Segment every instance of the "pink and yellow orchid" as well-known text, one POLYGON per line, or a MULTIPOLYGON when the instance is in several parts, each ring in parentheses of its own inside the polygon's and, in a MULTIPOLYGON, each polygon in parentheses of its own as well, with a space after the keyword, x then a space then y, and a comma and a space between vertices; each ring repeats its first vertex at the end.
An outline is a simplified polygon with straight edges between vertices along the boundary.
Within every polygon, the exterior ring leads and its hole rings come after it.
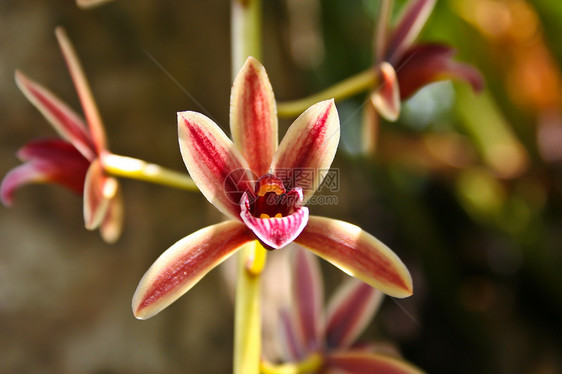
POLYGON ((71 42, 62 28, 56 28, 56 35, 83 108, 87 123, 70 108, 52 93, 20 72, 16 71, 15 78, 18 86, 31 103, 40 111, 56 130, 62 139, 33 140, 19 150, 18 157, 25 163, 10 171, 4 178, 0 187, 0 197, 5 205, 12 204, 14 191, 21 186, 31 183, 55 183, 66 187, 84 196, 84 216, 86 228, 92 230, 99 227, 103 239, 110 243, 116 241, 121 233, 123 209, 119 187, 116 179, 107 175, 104 170, 103 156, 108 154, 104 128, 89 86, 71 42))
POLYGON ((382 292, 357 279, 349 278, 339 287, 331 298, 325 311, 323 303, 324 294, 320 265, 315 257, 301 248, 295 248, 290 267, 292 278, 292 295, 279 310, 280 345, 276 345, 278 352, 275 359, 282 363, 274 365, 266 361, 262 361, 262 373, 266 374, 283 372, 300 373, 341 373, 352 374, 375 373, 415 374, 421 373, 420 369, 394 355, 386 354, 387 349, 381 349, 378 345, 356 340, 372 320, 380 306, 384 296, 382 292))
POLYGON ((168 306, 186 292, 207 273, 247 243, 256 239, 269 249, 281 248, 294 241, 345 271, 392 296, 406 297, 412 294, 412 283, 408 270, 396 255, 380 241, 352 224, 323 217, 309 216, 308 208, 303 206, 322 182, 321 171, 329 168, 337 150, 340 130, 338 114, 333 100, 324 101, 310 107, 291 125, 281 143, 277 147, 277 127, 276 106, 272 88, 264 68, 256 59, 249 57, 234 81, 231 95, 230 126, 234 142, 229 139, 216 123, 202 114, 187 111, 178 113, 179 142, 182 156, 190 175, 206 198, 231 220, 204 228, 180 240, 161 255, 145 274, 135 292, 132 304, 134 315, 140 319, 149 318, 168 306), (299 170, 313 170, 315 175, 310 184, 305 186, 297 176, 299 170))
POLYGON ((390 121, 396 121, 400 113, 400 102, 412 96, 417 90, 430 83, 446 79, 455 78, 464 80, 471 84, 475 91, 481 90, 483 86, 483 79, 480 73, 472 66, 454 61, 455 50, 451 47, 444 44, 433 43, 421 44, 413 44, 417 38, 435 6, 436 0, 411 0, 404 9, 394 29, 390 30, 387 26, 392 2, 383 0, 377 26, 377 32, 375 38, 375 68, 380 76, 381 87, 372 93, 371 102, 381 116, 390 121))

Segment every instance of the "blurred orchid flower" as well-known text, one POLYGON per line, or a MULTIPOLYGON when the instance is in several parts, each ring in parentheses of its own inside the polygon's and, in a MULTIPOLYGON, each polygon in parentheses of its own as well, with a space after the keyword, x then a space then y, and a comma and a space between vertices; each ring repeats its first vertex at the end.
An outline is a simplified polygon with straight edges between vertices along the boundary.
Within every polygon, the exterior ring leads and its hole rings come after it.
POLYGON ((186 292, 207 273, 246 243, 257 239, 269 249, 277 249, 295 241, 345 271, 393 296, 404 297, 412 294, 411 276, 405 266, 391 250, 375 238, 352 224, 322 217, 309 216, 309 210, 303 205, 314 193, 323 180, 321 171, 329 168, 337 150, 340 130, 338 114, 333 100, 323 101, 312 106, 294 121, 278 148, 276 106, 272 88, 264 68, 256 59, 249 57, 234 81, 231 95, 230 114, 230 126, 234 144, 217 125, 204 115, 194 112, 178 112, 179 143, 184 162, 191 176, 205 197, 231 220, 204 228, 180 240, 160 256, 141 280, 134 295, 132 305, 135 316, 140 319, 149 318, 166 307, 186 292), (305 181, 296 177, 303 170, 314 172, 313 177, 305 181))
MULTIPOLYGON (((281 330, 281 336, 278 355, 282 363, 276 367, 294 368, 291 372, 360 374, 367 373, 422 373, 419 369, 401 359, 387 353, 373 344, 357 341, 359 336, 374 317, 383 299, 383 293, 356 278, 349 278, 339 287, 331 298, 325 311, 323 305, 324 294, 320 267, 316 257, 301 248, 295 248, 292 264, 292 284, 293 296, 289 303, 281 308, 279 318, 281 330)), ((262 372, 285 372, 281 370, 267 370, 272 365, 264 361, 262 372)))
POLYGON ((19 150, 18 157, 25 163, 9 171, 0 185, 0 197, 5 205, 12 204, 14 191, 24 185, 31 183, 53 183, 61 185, 84 196, 84 216, 86 228, 92 230, 99 227, 103 239, 108 242, 115 242, 121 234, 123 209, 118 181, 104 172, 103 156, 109 153, 107 149, 105 133, 99 113, 81 66, 73 47, 63 28, 56 28, 56 35, 82 105, 86 119, 86 124, 83 119, 52 93, 17 70, 15 76, 16 82, 21 90, 31 103, 40 111, 56 130, 62 139, 33 140, 19 150))
POLYGON ((447 45, 434 43, 420 44, 413 44, 433 10, 436 0, 411 0, 406 6, 395 27, 391 31, 387 26, 392 1, 382 0, 375 38, 375 67, 380 77, 381 87, 371 94, 371 102, 381 116, 390 121, 396 121, 400 113, 400 102, 408 98, 425 85, 441 80, 454 78, 464 80, 471 84, 475 91, 482 90, 484 82, 481 74, 472 66, 454 61, 455 50, 447 45))

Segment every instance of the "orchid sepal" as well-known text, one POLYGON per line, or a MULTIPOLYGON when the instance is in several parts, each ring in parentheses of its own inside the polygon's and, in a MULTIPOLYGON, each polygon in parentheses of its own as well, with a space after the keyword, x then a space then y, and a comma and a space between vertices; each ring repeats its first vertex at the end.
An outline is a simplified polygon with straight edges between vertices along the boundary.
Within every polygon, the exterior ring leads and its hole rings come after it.
POLYGON ((246 161, 238 149, 214 121, 199 113, 190 111, 178 112, 178 130, 180 150, 188 172, 203 194, 219 211, 232 218, 239 219, 240 209, 239 203, 243 193, 252 189, 251 182, 253 177, 246 161))
POLYGON ((398 82, 398 76, 392 65, 387 62, 383 62, 377 67, 380 78, 380 87, 371 94, 371 102, 381 116, 389 121, 393 122, 397 120, 400 114, 401 103, 400 100, 400 90, 398 82))
POLYGON ((424 372, 417 367, 399 358, 377 353, 367 352, 361 350, 357 351, 333 352, 326 356, 325 365, 335 372, 344 372, 350 374, 379 373, 406 374, 423 374, 424 372))
POLYGON ((318 170, 325 170, 329 168, 335 156, 340 136, 340 123, 335 103, 333 99, 320 102, 311 106, 293 122, 281 142, 272 162, 271 170, 282 179, 285 187, 289 190, 295 187, 303 187, 304 203, 313 195, 322 182, 325 173, 319 173, 318 170), (292 185, 298 182, 293 174, 305 170, 316 170, 311 186, 292 185))
POLYGON ((233 142, 237 145, 252 171, 258 175, 263 175, 268 172, 274 154, 277 148, 278 138, 278 124, 274 94, 265 69, 258 60, 249 56, 245 63, 236 77, 233 84, 230 103, 230 126, 233 142))
POLYGON ((132 307, 135 317, 139 319, 147 319, 153 316, 171 304, 191 288, 212 269, 224 261, 242 246, 255 238, 245 226, 237 221, 232 220, 203 228, 175 243, 158 258, 143 276, 133 296, 132 307))
POLYGON ((356 226, 346 222, 317 216, 310 216, 307 225, 295 242, 305 247, 347 273, 380 290, 390 296, 401 298, 411 296, 413 292, 412 279, 406 267, 396 254, 376 238, 356 226))
POLYGON ((376 313, 382 302, 384 294, 377 289, 355 278, 349 278, 342 284, 331 298, 327 308, 326 327, 326 343, 329 348, 350 348, 376 313))

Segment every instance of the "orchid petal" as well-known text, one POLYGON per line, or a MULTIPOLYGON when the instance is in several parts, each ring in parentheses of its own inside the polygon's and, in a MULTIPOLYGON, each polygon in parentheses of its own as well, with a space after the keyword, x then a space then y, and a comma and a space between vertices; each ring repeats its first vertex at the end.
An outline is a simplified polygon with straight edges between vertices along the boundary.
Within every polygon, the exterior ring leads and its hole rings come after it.
MULTIPOLYGON (((293 241, 302 231, 308 222, 309 210, 305 207, 299 207, 290 215, 279 218, 262 218, 254 217, 250 211, 250 203, 248 193, 244 193, 240 203, 241 209, 240 216, 244 222, 264 244, 274 249, 278 249, 285 246, 293 241)), ((297 188, 294 189, 300 193, 300 199, 302 202, 302 191, 297 188)))
POLYGON ((295 296, 295 304, 297 313, 296 317, 300 323, 300 330, 302 330, 305 349, 309 352, 314 352, 320 349, 320 328, 324 325, 323 306, 323 289, 320 266, 316 257, 311 253, 299 247, 295 254, 294 265, 294 275, 293 288, 295 296))
POLYGON ((84 213, 85 227, 90 230, 98 228, 102 222, 108 211, 111 199, 116 196, 118 188, 118 183, 115 178, 106 176, 100 161, 97 159, 91 163, 86 175, 84 187, 84 213))
POLYGON ((477 92, 482 90, 484 85, 484 80, 479 71, 470 65, 457 62, 452 59, 456 51, 452 48, 448 46, 440 44, 421 44, 410 48, 404 55, 399 64, 400 68, 398 78, 400 89, 401 99, 405 99, 409 97, 422 87, 430 83, 441 80, 455 78, 467 81, 472 86, 473 90, 477 92))
POLYGON ((412 0, 405 8, 393 32, 389 42, 386 56, 387 56, 386 60, 393 64, 395 64, 405 50, 411 46, 414 41, 418 36, 434 8, 436 0, 412 0))
POLYGON ((18 157, 27 162, 11 170, 4 178, 0 187, 0 198, 5 205, 10 205, 13 200, 13 195, 16 189, 26 184, 33 183, 53 183, 62 185, 79 194, 83 193, 85 175, 90 163, 76 150, 73 145, 65 141, 57 139, 51 140, 42 140, 29 142, 19 150, 18 157))
POLYGON ((139 319, 147 319, 153 316, 171 304, 191 288, 212 269, 225 260, 243 245, 255 238, 243 224, 232 220, 204 228, 180 240, 162 254, 147 271, 141 280, 133 296, 132 305, 134 316, 139 319))
POLYGON ((325 176, 324 172, 330 167, 335 155, 340 135, 340 125, 337 110, 333 100, 326 100, 310 107, 296 119, 287 132, 274 156, 272 167, 276 176, 282 180, 287 190, 300 186, 303 190, 305 203, 313 195, 325 176), (311 172, 314 174, 310 180, 311 172))
POLYGON ((318 216, 311 216, 307 225, 295 242, 307 248, 345 272, 357 278, 391 296, 402 298, 409 296, 413 293, 412 280, 408 270, 396 254, 380 241, 358 227, 349 223, 318 216))
POLYGON ((378 290, 363 282, 354 278, 349 278, 338 290, 331 300, 328 307, 328 314, 326 328, 326 340, 329 348, 346 348, 350 347, 368 324, 372 320, 382 301, 384 294, 378 290))
POLYGON ((364 352, 360 352, 347 351, 349 352, 333 353, 328 354, 325 359, 325 364, 328 369, 328 373, 333 371, 338 373, 343 372, 349 374, 380 373, 381 374, 423 374, 422 370, 403 360, 381 354, 364 352))
POLYGON ((392 66, 386 62, 382 62, 379 66, 379 74, 381 81, 381 85, 379 89, 372 93, 371 98, 371 102, 381 116, 389 121, 395 122, 399 118, 401 104, 400 103, 400 91, 396 72, 392 66))
POLYGON ((26 97, 43 115, 52 125, 62 138, 73 144, 86 159, 91 160, 95 157, 92 140, 82 119, 70 108, 52 93, 45 88, 18 71, 16 71, 15 78, 17 85, 26 97))
POLYGON ((190 175, 205 197, 223 213, 233 218, 240 219, 240 200, 243 193, 248 190, 253 191, 252 178, 249 167, 237 148, 218 126, 206 116, 196 112, 187 111, 178 113, 178 128, 180 149, 185 164, 190 175))
POLYGON ((93 142, 98 154, 106 148, 106 137, 104 127, 99 112, 89 85, 77 55, 73 46, 65 31, 62 27, 56 27, 55 33, 68 68, 80 100, 93 142))
POLYGON ((268 173, 277 145, 278 129, 276 107, 273 91, 265 69, 258 60, 249 56, 245 63, 234 81, 231 94, 230 115, 230 125, 233 141, 238 146, 253 172, 260 176, 268 173))
POLYGON ((117 190, 113 198, 109 199, 108 207, 105 216, 104 216, 100 226, 100 233, 105 242, 112 244, 118 240, 122 232, 124 211, 121 191, 118 185, 117 190))

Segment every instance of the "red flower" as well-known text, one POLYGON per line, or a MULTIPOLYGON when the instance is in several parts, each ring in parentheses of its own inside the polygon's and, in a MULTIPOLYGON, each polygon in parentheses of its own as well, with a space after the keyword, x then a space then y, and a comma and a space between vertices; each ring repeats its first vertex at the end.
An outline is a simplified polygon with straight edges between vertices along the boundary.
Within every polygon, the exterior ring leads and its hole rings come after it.
POLYGON ((264 67, 250 56, 234 81, 231 97, 230 126, 234 143, 224 133, 218 125, 204 115, 194 112, 182 112, 178 114, 179 139, 182 156, 190 175, 206 198, 231 220, 202 229, 182 239, 162 254, 142 278, 133 298, 133 310, 136 317, 143 319, 153 316, 181 296, 209 271, 230 256, 245 243, 257 239, 270 249, 280 248, 294 241, 349 273, 393 296, 404 297, 412 294, 411 278, 405 266, 391 250, 375 238, 352 224, 323 217, 311 216, 305 204, 322 182, 323 174, 318 171, 330 168, 338 145, 340 129, 338 114, 333 99, 313 105, 294 121, 278 147, 276 107, 272 89, 264 67), (303 170, 312 171, 312 177, 305 183, 294 175, 303 170))
POLYGON ((84 196, 84 216, 86 228, 92 230, 99 227, 104 241, 115 242, 121 234, 123 209, 117 180, 105 174, 102 158, 109 153, 106 144, 105 131, 90 89, 76 54, 63 28, 56 28, 56 35, 79 96, 86 118, 86 122, 52 93, 20 72, 16 71, 16 83, 27 98, 45 117, 59 134, 62 139, 35 140, 28 143, 18 151, 18 157, 25 163, 10 171, 4 178, 0 187, 0 197, 5 205, 12 204, 14 191, 21 186, 31 183, 55 183, 68 188, 75 192, 84 196))

